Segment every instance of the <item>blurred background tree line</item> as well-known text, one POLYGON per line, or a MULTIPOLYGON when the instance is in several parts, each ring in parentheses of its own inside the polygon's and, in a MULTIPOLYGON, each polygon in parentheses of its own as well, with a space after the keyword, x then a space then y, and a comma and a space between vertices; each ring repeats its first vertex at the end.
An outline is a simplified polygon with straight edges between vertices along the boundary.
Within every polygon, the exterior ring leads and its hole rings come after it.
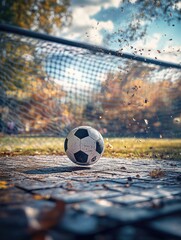
MULTIPOLYGON (((161 79, 157 81, 149 77, 150 72, 155 71, 154 67, 149 67, 144 64, 132 63, 131 67, 129 61, 128 64, 129 68, 126 74, 117 73, 116 75, 112 74, 109 74, 106 81, 102 83, 101 92, 94 97, 97 98, 97 104, 93 104, 89 103, 85 108, 84 113, 89 120, 96 117, 97 119, 97 124, 107 136, 122 137, 154 137, 158 138, 167 137, 181 137, 181 81, 180 77, 173 81, 169 79, 161 79)), ((159 73, 160 69, 156 71, 159 73)))
MULTIPOLYGON (((100 93, 92 93, 92 101, 79 106, 74 102, 64 103, 63 99, 66 98, 66 93, 61 86, 52 81, 47 81, 46 73, 43 70, 37 56, 37 48, 25 40, 21 44, 16 46, 16 37, 1 32, 1 39, 0 46, 2 50, 0 56, 0 132, 7 133, 27 133, 50 134, 61 135, 67 130, 81 124, 90 124, 97 128, 104 134, 109 136, 168 137, 181 137, 181 93, 181 84, 180 79, 173 81, 166 80, 158 81, 150 81, 148 77, 150 71, 152 71, 152 67, 147 67, 143 64, 139 64, 132 63, 127 73, 108 74, 107 79, 102 83, 100 93), (9 69, 9 71, 4 71, 4 69, 9 69)), ((60 1, 54 0, 45 1, 39 0, 2 0, 0 8, 0 19, 1 23, 7 23, 18 26, 23 28, 50 34, 54 32, 56 28, 62 28, 71 24, 72 20, 70 8, 71 4, 69 0, 64 0, 60 1)), ((171 7, 179 1, 144 1, 138 0, 137 3, 142 18, 150 21, 156 17, 162 17, 169 12, 171 7)), ((142 37, 146 32, 147 24, 143 29, 141 25, 133 25, 131 19, 126 33, 121 32, 118 37, 127 36, 128 39, 142 37)), ((175 18, 180 19, 180 10, 175 9, 175 18)), ((124 7, 130 4, 129 1, 124 1, 124 7)))
MULTIPOLYGON (((21 42, 21 46, 17 44, 18 38, 4 33, 0 33, 1 37, 0 48, 1 46, 0 79, 0 130, 9 133, 16 133, 30 129, 33 127, 34 131, 45 125, 47 129, 50 121, 51 123, 53 119, 47 119, 49 115, 54 119, 55 114, 59 115, 66 110, 66 106, 60 108, 54 100, 55 98, 59 98, 64 95, 60 87, 57 88, 53 82, 45 82, 45 74, 42 68, 39 60, 36 56, 36 46, 25 40, 21 42), (43 107, 39 112, 36 105, 37 104, 43 107), (14 126, 14 122, 20 128, 18 129, 14 126), (42 116, 46 114, 46 118, 42 116), (46 112, 43 106, 46 107, 46 112)), ((16 1, 12 0, 2 0, 0 3, 0 22, 9 24, 31 30, 38 31, 49 34, 53 32, 55 28, 61 28, 70 24, 71 22, 71 13, 69 9, 70 1, 66 0, 59 1, 55 0, 44 1, 40 0, 20 0, 16 1)))

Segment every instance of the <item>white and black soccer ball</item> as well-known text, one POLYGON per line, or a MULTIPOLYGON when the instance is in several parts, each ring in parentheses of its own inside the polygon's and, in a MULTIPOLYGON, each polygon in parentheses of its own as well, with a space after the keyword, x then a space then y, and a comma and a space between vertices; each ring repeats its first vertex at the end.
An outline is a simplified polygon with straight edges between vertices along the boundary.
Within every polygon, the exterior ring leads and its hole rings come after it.
POLYGON ((70 132, 66 138, 64 144, 64 148, 67 155, 71 161, 79 165, 88 165, 93 164, 99 160, 103 153, 104 149, 104 141, 102 135, 95 129, 89 126, 80 126, 76 128, 70 131, 70 132))

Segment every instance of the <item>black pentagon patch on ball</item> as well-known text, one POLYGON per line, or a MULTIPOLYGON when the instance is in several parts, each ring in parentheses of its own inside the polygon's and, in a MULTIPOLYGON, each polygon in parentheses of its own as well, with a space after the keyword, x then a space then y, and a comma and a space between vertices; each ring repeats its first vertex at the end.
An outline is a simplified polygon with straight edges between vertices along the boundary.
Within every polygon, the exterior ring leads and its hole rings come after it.
POLYGON ((86 163, 88 159, 88 155, 82 151, 79 151, 75 153, 74 156, 77 162, 82 163, 86 163))
POLYGON ((104 147, 103 143, 100 139, 96 141, 96 150, 100 155, 103 151, 104 147))
POLYGON ((64 142, 64 148, 66 152, 68 148, 68 139, 66 138, 64 142))
POLYGON ((85 129, 78 129, 75 133, 74 135, 80 139, 82 139, 88 136, 89 136, 88 131, 85 129))

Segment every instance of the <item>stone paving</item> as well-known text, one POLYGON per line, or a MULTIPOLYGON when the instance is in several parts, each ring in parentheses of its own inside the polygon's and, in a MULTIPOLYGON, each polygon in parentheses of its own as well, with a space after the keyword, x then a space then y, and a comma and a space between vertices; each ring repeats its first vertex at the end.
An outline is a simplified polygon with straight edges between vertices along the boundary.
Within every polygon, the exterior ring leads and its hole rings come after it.
POLYGON ((79 239, 111 240, 112 239, 141 240, 166 239, 181 239, 181 161, 155 160, 134 160, 103 158, 99 160, 96 164, 90 167, 80 167, 75 165, 64 156, 20 156, 16 157, 0 157, 0 240, 12 240, 30 239, 37 240, 46 239, 51 239, 55 240, 62 239, 68 240, 79 239))

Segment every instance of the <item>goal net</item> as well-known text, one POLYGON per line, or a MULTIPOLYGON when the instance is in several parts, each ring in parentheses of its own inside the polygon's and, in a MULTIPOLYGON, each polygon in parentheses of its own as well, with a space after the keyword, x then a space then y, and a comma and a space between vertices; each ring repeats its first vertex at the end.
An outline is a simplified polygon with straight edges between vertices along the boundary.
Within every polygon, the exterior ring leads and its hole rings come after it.
MULTIPOLYGON (((75 43, 75 46, 68 41, 53 41, 53 38, 41 39, 42 34, 37 38, 2 30, 0 34, 0 129, 1 138, 11 135, 16 138, 23 137, 25 142, 27 136, 36 137, 65 137, 70 130, 75 127, 81 125, 90 125, 100 131, 104 136, 111 137, 179 137, 181 136, 181 92, 181 73, 179 65, 165 64, 155 60, 144 59, 143 57, 131 57, 120 52, 115 52, 89 46, 75 43)), ((36 144, 43 144, 42 140, 36 144)))

